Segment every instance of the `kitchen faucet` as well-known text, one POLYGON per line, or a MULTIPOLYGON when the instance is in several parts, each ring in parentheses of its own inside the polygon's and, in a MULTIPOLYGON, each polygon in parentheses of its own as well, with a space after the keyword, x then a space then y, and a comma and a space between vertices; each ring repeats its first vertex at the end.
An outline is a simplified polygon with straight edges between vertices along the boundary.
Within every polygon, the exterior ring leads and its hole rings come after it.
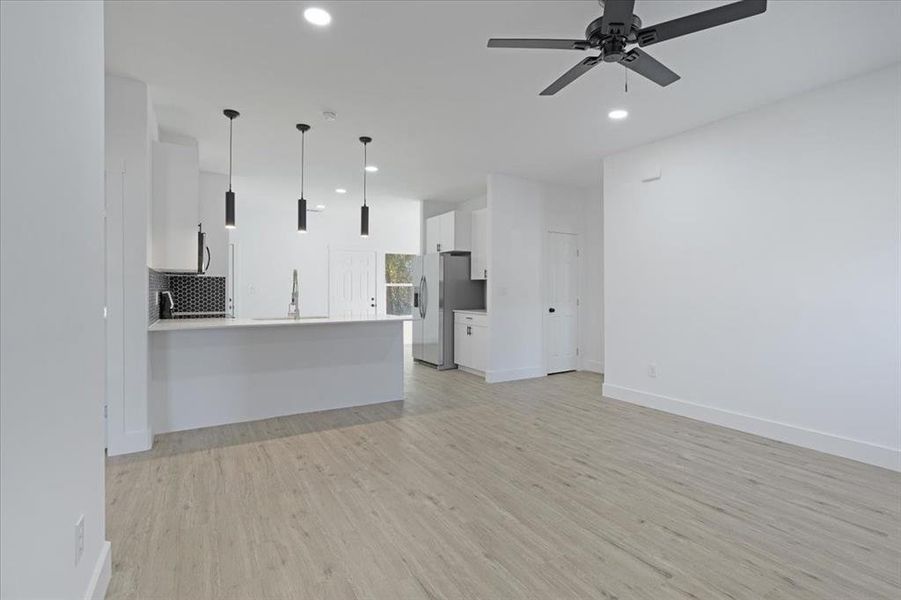
POLYGON ((295 268, 293 271, 293 277, 291 299, 288 310, 288 318, 300 319, 299 298, 298 271, 295 268))

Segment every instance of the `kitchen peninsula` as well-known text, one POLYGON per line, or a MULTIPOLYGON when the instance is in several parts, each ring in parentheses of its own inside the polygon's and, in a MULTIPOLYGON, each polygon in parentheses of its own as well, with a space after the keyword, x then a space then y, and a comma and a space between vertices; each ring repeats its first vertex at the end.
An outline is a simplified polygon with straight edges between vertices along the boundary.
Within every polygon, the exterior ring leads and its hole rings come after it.
POLYGON ((321 317, 266 319, 184 319, 160 320, 150 325, 150 409, 154 434, 262 419, 280 416, 400 400, 404 398, 403 363, 403 317, 321 317))

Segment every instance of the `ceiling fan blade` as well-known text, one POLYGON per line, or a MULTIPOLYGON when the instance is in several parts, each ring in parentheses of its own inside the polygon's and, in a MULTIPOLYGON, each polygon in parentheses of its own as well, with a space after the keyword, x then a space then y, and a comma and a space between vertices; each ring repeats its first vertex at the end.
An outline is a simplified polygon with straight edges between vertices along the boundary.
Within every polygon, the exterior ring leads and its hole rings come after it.
POLYGON ((493 38, 488 40, 487 47, 492 48, 545 49, 584 50, 589 47, 588 41, 582 40, 556 39, 503 39, 493 38))
POLYGON ((626 35, 631 29, 634 5, 634 0, 607 0, 604 4, 604 9, 602 21, 602 33, 606 35, 626 35))
POLYGON ((601 56, 596 57, 590 57, 583 60, 570 69, 540 93, 543 96, 553 95, 601 62, 601 56))
POLYGON ((637 40, 642 47, 735 21, 760 14, 766 11, 767 5, 767 0, 742 0, 727 5, 661 23, 641 29, 638 33, 637 40))
POLYGON ((680 76, 645 52, 636 48, 627 53, 620 62, 625 67, 647 78, 661 86, 667 86, 680 79, 680 76))

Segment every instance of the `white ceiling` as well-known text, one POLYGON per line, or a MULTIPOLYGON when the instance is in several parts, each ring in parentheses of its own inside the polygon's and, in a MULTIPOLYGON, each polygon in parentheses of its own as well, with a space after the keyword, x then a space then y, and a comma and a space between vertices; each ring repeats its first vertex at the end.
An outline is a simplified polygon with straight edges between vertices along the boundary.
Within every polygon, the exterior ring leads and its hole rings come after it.
MULTIPOLYGON (((339 185, 357 196, 361 187, 361 135, 371 135, 370 161, 382 169, 370 178, 371 196, 435 200, 463 200, 483 190, 486 173, 499 172, 582 186, 596 185, 600 179, 600 156, 660 138, 821 85, 901 61, 901 1, 771 0, 765 14, 650 47, 648 51, 682 76, 682 80, 664 89, 630 73, 628 95, 623 92, 624 68, 602 64, 554 97, 539 97, 539 91, 587 54, 576 51, 486 49, 488 37, 581 37, 588 22, 601 13, 595 0, 532 2, 336 2, 106 2, 106 51, 108 71, 149 82, 162 128, 198 138, 203 169, 223 172, 227 165, 227 121, 220 113, 227 106, 243 112, 235 124, 235 175, 274 183, 297 180, 299 153, 298 121, 313 125, 307 136, 307 182, 316 198, 328 198, 339 185), (332 25, 319 29, 302 19, 302 9, 313 4, 332 13, 332 25), (614 106, 630 110, 627 121, 611 123, 605 115, 614 106), (326 109, 336 111, 338 120, 327 124, 320 114, 326 109)), ((646 25, 716 6, 718 2, 636 0, 636 11, 646 25)))

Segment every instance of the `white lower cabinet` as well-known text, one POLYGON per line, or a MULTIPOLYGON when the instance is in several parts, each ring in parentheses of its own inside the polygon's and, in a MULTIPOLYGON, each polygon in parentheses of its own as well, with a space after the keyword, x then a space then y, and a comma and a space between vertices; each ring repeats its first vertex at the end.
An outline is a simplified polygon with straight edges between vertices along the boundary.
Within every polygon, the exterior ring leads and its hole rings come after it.
POLYGON ((454 359, 458 367, 484 375, 487 368, 488 318, 486 313, 480 312, 455 311, 454 332, 454 359))

